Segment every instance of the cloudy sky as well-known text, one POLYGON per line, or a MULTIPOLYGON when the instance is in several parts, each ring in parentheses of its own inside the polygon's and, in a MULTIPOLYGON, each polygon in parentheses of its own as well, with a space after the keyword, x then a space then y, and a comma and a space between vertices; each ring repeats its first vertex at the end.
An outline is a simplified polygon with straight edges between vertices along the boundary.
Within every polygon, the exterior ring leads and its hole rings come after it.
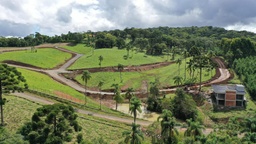
POLYGON ((242 30, 248 30, 256 33, 256 0, 0 0, 0 36, 25 36, 32 33, 39 32, 42 34, 52 35, 70 32, 80 32, 89 30, 96 31, 116 29, 123 29, 127 27, 135 27, 142 28, 164 26, 176 27, 191 26, 209 26, 207 25, 222 27, 227 29, 242 30))

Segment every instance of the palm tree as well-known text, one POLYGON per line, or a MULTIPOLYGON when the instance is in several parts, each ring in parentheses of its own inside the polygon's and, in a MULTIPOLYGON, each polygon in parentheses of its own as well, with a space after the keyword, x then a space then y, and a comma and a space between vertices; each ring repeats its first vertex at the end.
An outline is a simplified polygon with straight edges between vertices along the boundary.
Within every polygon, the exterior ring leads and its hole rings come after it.
POLYGON ((118 64, 117 68, 118 68, 119 73, 120 71, 120 80, 122 83, 122 77, 121 73, 124 68, 125 67, 121 64, 118 64))
POLYGON ((172 79, 174 80, 174 84, 177 84, 175 85, 180 86, 182 84, 183 78, 180 76, 176 76, 172 79))
POLYGON ((163 142, 167 144, 168 142, 168 144, 175 143, 176 140, 175 137, 174 133, 176 133, 177 136, 178 134, 178 132, 176 128, 175 127, 175 120, 173 116, 172 115, 171 111, 164 109, 162 114, 158 117, 158 122, 161 118, 162 119, 161 122, 161 135, 163 142))
POLYGON ((101 65, 103 60, 103 56, 101 54, 98 58, 99 60, 99 65, 101 69, 101 65))
POLYGON ((188 119, 187 121, 188 125, 188 127, 184 134, 186 136, 192 136, 196 141, 196 139, 198 136, 202 136, 203 135, 202 130, 203 128, 204 130, 204 126, 202 125, 197 121, 193 121, 192 119, 188 119))
POLYGON ((176 65, 177 63, 179 67, 178 69, 179 73, 180 76, 180 65, 182 64, 182 60, 181 59, 177 59, 176 61, 176 65))
POLYGON ((103 81, 99 81, 98 86, 100 93, 100 111, 101 109, 101 104, 102 98, 101 89, 104 83, 103 81))
POLYGON ((184 80, 186 80, 186 63, 187 65, 186 59, 189 55, 189 54, 186 49, 183 53, 183 55, 185 62, 185 69, 184 76, 184 80))
POLYGON ((84 86, 85 92, 84 91, 85 97, 85 105, 86 103, 86 95, 87 83, 89 79, 90 81, 91 77, 90 72, 88 70, 84 70, 86 71, 83 71, 83 73, 81 77, 84 82, 84 86))
POLYGON ((118 103, 120 103, 124 100, 123 99, 121 95, 120 89, 118 84, 112 84, 112 87, 114 87, 114 97, 113 98, 116 102, 116 109, 117 111, 118 103))
POLYGON ((125 136, 124 143, 129 144, 127 143, 134 144, 142 144, 142 142, 144 139, 143 133, 142 133, 140 129, 140 125, 138 125, 134 123, 132 123, 131 127, 132 127, 131 131, 125 131, 121 134, 124 136, 125 136))
POLYGON ((133 95, 134 89, 132 88, 128 88, 126 89, 125 98, 129 100, 129 105, 130 103, 130 101, 133 95))
POLYGON ((138 99, 138 98, 134 96, 131 98, 129 110, 131 113, 132 114, 134 115, 134 122, 136 125, 137 110, 140 114, 142 112, 141 107, 142 104, 141 103, 140 99, 138 99))

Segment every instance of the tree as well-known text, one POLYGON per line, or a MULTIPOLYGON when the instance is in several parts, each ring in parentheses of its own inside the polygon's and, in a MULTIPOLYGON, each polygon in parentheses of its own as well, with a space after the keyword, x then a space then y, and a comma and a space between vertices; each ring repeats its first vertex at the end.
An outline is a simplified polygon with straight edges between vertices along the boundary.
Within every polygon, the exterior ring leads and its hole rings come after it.
POLYGON ((177 139, 176 139, 174 134, 178 135, 178 132, 176 128, 175 127, 175 122, 176 124, 174 117, 172 115, 171 111, 164 109, 162 114, 158 117, 158 122, 161 118, 161 136, 164 143, 168 144, 177 143, 177 139))
POLYGON ((182 83, 183 78, 180 76, 176 76, 172 79, 174 80, 174 84, 177 84, 175 85, 180 86, 182 83))
POLYGON ((89 79, 90 81, 91 77, 90 72, 88 70, 84 70, 86 71, 83 71, 83 73, 81 77, 84 82, 85 94, 84 92, 85 96, 85 105, 86 103, 86 95, 87 83, 89 79))
POLYGON ((129 105, 130 103, 130 101, 133 96, 134 89, 132 88, 128 88, 126 89, 125 98, 127 98, 129 101, 129 105))
POLYGON ((178 63, 179 69, 178 67, 179 75, 180 77, 180 65, 182 64, 182 60, 181 59, 177 59, 176 62, 177 65, 178 63))
POLYGON ((175 93, 176 95, 172 101, 173 109, 172 111, 175 117, 180 119, 185 120, 191 118, 194 120, 196 120, 197 116, 197 109, 195 101, 193 100, 191 96, 189 96, 185 93, 183 89, 178 88, 175 93))
POLYGON ((45 105, 37 109, 37 110, 33 115, 31 120, 33 120, 31 122, 27 122, 20 130, 21 135, 23 135, 25 140, 28 140, 31 144, 38 143, 63 143, 64 141, 68 142, 72 141, 73 135, 71 135, 71 134, 74 129, 77 133, 79 131, 83 128, 77 124, 79 123, 76 121, 77 115, 75 112, 75 110, 72 106, 68 106, 61 104, 55 104, 51 105, 45 105))
POLYGON ((6 100, 7 99, 3 98, 3 94, 14 92, 16 91, 21 92, 25 89, 29 88, 28 87, 28 86, 25 79, 19 71, 17 71, 17 69, 13 67, 11 67, 5 64, 0 64, 0 103, 1 121, 1 125, 4 125, 4 121, 3 106, 5 104, 6 100))
POLYGON ((100 111, 102 108, 101 109, 101 104, 102 98, 101 89, 104 83, 103 81, 99 81, 98 86, 100 93, 100 111))
POLYGON ((101 69, 101 65, 103 60, 103 56, 101 54, 98 58, 99 60, 99 65, 101 69))
POLYGON ((132 123, 131 127, 132 127, 131 131, 125 131, 121 134, 124 136, 125 136, 124 143, 129 144, 127 143, 134 144, 142 144, 142 142, 144 139, 143 133, 142 133, 140 129, 140 125, 138 125, 134 123, 132 123))
POLYGON ((120 103, 123 101, 123 97, 121 95, 120 88, 118 84, 112 84, 112 87, 114 87, 114 97, 113 98, 116 102, 116 109, 117 111, 118 103, 120 103))
POLYGON ((187 64, 186 60, 189 55, 189 54, 186 49, 183 53, 183 55, 185 62, 184 66, 185 66, 184 79, 185 81, 186 79, 186 64, 187 64))
POLYGON ((122 78, 121 72, 123 71, 124 67, 122 64, 118 64, 117 68, 120 74, 120 81, 122 82, 123 81, 122 78))
POLYGON ((139 99, 135 96, 134 96, 131 98, 129 110, 131 113, 132 114, 134 115, 134 122, 136 125, 137 110, 140 114, 142 112, 141 107, 141 103, 140 99, 139 99))
POLYGON ((198 121, 194 121, 191 119, 187 119, 188 127, 184 134, 186 136, 191 136, 195 139, 193 140, 197 140, 197 136, 198 137, 203 135, 202 130, 203 128, 204 130, 204 126, 199 123, 198 121))

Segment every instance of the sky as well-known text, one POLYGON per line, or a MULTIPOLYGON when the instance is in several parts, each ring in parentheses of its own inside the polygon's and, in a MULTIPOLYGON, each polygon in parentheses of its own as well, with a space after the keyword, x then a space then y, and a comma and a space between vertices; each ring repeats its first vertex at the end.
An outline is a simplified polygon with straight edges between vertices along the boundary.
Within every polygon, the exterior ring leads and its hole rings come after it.
POLYGON ((42 34, 51 36, 69 33, 67 31, 74 32, 99 31, 106 30, 121 29, 134 27, 137 28, 143 28, 164 26, 175 27, 202 26, 210 26, 223 27, 229 30, 246 30, 256 33, 256 0, 0 0, 0 36, 21 36, 21 37, 38 32, 42 34))

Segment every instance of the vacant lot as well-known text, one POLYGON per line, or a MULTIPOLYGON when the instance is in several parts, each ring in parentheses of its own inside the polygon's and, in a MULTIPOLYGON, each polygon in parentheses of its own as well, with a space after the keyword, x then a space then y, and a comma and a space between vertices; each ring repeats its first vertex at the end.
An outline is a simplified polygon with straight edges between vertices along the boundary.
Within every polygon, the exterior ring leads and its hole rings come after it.
POLYGON ((51 68, 53 68, 59 65, 64 63, 66 60, 70 59, 72 55, 68 53, 60 51, 55 49, 49 48, 43 48, 35 50, 38 52, 31 52, 31 50, 7 52, 0 54, 0 61, 6 61, 6 60, 18 62, 27 64, 38 67, 50 69, 51 68))

